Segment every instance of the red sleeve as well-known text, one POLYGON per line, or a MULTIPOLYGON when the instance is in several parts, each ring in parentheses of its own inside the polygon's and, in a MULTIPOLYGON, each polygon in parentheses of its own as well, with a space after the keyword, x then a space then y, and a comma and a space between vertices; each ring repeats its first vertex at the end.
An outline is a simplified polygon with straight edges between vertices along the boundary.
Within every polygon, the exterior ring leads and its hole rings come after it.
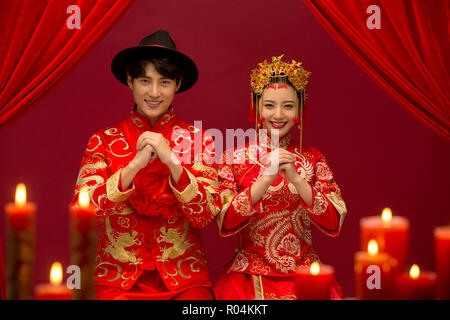
POLYGON ((220 211, 221 207, 219 195, 219 190, 217 174, 217 164, 213 161, 215 156, 214 141, 205 134, 203 138, 203 147, 201 158, 196 160, 192 165, 187 164, 183 164, 183 169, 179 180, 176 185, 170 175, 169 180, 169 184, 175 196, 181 204, 181 209, 189 221, 194 227, 201 228, 209 224, 216 216, 220 211))
POLYGON ((90 197, 90 201, 97 209, 97 223, 102 223, 109 215, 114 207, 120 202, 126 201, 127 199, 134 190, 134 186, 127 191, 121 192, 119 182, 122 168, 114 173, 110 174, 108 165, 106 159, 105 142, 101 133, 96 133, 90 139, 86 150, 83 155, 73 197, 70 205, 73 207, 78 205, 78 196, 80 191, 84 190, 88 192, 90 197))
POLYGON ((218 229, 221 236, 229 236, 238 232, 247 225, 252 215, 259 211, 261 200, 254 206, 252 206, 251 191, 251 187, 248 187, 241 191, 239 191, 233 173, 233 165, 226 164, 225 159, 219 167, 219 190, 222 202, 222 210, 217 218, 218 229))
POLYGON ((178 181, 178 182, 173 181, 173 179, 172 178, 173 186, 180 192, 181 192, 186 189, 186 187, 190 184, 190 180, 186 170, 182 170, 182 172, 178 181))
POLYGON ((223 232, 232 232, 232 230, 240 230, 245 226, 252 215, 259 210, 261 200, 254 206, 252 206, 251 187, 248 187, 241 192, 235 195, 231 202, 231 204, 228 208, 227 212, 224 217, 222 225, 223 232))

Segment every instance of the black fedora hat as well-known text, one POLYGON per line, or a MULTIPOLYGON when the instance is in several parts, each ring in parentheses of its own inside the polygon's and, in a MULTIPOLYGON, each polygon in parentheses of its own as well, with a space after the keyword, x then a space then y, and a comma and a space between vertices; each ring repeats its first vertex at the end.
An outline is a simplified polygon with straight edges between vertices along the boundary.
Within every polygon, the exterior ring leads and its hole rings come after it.
POLYGON ((156 56, 161 57, 161 56, 173 59, 182 71, 182 79, 180 87, 177 93, 185 91, 192 87, 198 79, 198 70, 196 65, 192 59, 177 50, 174 42, 167 31, 159 30, 154 33, 143 38, 137 46, 128 48, 121 51, 113 58, 111 65, 112 74, 122 83, 127 85, 127 65, 129 65, 131 61, 147 57, 156 56))

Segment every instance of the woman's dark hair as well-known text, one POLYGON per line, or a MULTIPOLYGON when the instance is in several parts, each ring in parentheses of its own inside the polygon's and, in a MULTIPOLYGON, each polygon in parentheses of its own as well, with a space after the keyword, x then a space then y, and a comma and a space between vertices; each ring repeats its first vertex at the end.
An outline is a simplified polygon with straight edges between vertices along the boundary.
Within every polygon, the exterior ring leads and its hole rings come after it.
POLYGON ((182 77, 182 72, 176 63, 176 62, 169 58, 163 57, 154 56, 152 57, 148 57, 142 58, 133 63, 126 66, 127 73, 129 74, 132 80, 140 77, 145 76, 145 68, 148 63, 152 63, 157 71, 162 75, 170 79, 176 80, 177 85, 182 77))

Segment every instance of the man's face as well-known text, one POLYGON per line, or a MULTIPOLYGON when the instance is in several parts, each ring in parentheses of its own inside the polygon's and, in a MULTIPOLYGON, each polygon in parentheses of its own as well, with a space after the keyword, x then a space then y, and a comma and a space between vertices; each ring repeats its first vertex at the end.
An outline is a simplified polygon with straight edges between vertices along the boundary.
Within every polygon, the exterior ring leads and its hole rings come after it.
POLYGON ((296 115, 296 108, 298 108, 296 100, 296 92, 292 87, 285 84, 272 84, 264 89, 261 101, 261 116, 265 119, 263 123, 263 128, 267 130, 270 135, 273 129, 279 130, 279 136, 280 138, 289 133, 294 124, 294 119, 296 115))
POLYGON ((137 106, 137 112, 146 117, 150 122, 154 126, 159 119, 166 113, 173 101, 176 91, 180 88, 181 80, 177 85, 176 80, 168 78, 162 75, 157 71, 152 63, 148 63, 145 67, 145 75, 132 80, 128 74, 128 85, 132 90, 134 99, 137 106))

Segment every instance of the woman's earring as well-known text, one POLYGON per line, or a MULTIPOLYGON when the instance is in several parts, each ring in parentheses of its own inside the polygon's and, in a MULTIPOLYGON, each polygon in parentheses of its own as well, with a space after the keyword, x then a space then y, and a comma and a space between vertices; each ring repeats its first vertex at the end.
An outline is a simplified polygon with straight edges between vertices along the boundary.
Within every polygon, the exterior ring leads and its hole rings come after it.
POLYGON ((265 119, 265 117, 264 119, 263 117, 259 119, 258 122, 258 128, 261 128, 263 123, 264 123, 265 119))

